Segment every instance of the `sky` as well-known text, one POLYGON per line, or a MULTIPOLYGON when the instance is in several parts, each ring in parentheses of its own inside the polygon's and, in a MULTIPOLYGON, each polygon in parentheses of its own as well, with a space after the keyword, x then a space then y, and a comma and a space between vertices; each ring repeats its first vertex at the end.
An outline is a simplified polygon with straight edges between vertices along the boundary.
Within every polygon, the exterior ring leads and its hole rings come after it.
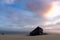
POLYGON ((44 29, 49 29, 53 30, 51 29, 56 30, 60 30, 60 1, 58 0, 0 0, 0 30, 13 31, 29 31, 37 27, 38 26, 42 27, 44 29))

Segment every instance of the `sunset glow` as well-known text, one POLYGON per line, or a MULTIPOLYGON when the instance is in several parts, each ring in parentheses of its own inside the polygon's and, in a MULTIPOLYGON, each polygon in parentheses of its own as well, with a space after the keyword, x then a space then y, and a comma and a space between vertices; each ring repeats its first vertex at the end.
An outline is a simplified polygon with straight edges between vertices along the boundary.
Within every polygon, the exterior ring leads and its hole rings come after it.
POLYGON ((59 2, 54 2, 53 1, 52 6, 51 10, 44 16, 48 19, 52 19, 57 16, 60 15, 60 10, 59 12, 60 9, 58 3, 59 2))

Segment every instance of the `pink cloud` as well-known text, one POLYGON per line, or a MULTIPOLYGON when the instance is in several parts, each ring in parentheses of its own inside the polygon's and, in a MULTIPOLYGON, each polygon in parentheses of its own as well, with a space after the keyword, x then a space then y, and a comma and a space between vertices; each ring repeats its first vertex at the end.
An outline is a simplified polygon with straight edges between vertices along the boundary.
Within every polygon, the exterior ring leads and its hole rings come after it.
POLYGON ((49 9, 50 11, 51 6, 51 2, 46 1, 46 2, 43 0, 44 1, 38 0, 30 0, 29 4, 28 2, 28 7, 33 11, 38 13, 39 16, 43 15, 42 16, 47 12, 48 12, 49 9))

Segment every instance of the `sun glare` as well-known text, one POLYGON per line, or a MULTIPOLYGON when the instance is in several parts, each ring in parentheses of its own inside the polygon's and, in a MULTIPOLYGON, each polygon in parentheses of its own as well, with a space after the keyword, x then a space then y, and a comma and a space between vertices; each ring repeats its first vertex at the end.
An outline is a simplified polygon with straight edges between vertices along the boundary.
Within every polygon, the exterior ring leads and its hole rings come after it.
POLYGON ((57 16, 60 15, 60 7, 59 9, 60 5, 59 7, 58 2, 54 2, 53 1, 52 6, 51 10, 44 16, 48 19, 52 19, 57 16))

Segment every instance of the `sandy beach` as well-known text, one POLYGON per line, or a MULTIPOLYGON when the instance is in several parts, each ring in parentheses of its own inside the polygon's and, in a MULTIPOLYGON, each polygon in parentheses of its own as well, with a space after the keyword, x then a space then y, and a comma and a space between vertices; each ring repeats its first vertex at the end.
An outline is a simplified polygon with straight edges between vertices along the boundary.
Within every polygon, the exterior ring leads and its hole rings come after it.
POLYGON ((51 34, 45 35, 33 36, 28 36, 24 34, 17 34, 11 35, 12 34, 8 35, 0 35, 0 40, 60 40, 60 34, 51 34))

